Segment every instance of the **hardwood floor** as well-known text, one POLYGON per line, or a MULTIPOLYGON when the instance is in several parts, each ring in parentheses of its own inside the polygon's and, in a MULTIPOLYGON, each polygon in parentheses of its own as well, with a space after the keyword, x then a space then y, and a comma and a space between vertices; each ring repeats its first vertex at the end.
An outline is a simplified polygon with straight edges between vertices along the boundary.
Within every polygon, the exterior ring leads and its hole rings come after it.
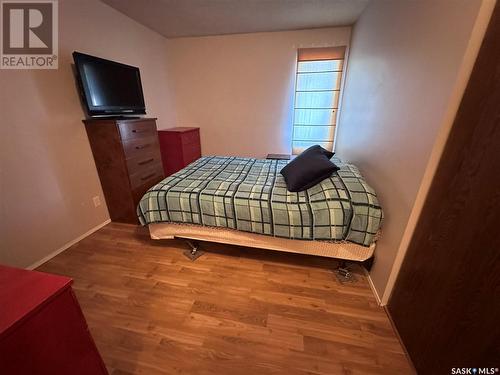
POLYGON ((332 271, 336 264, 332 259, 255 250, 215 244, 201 244, 207 253, 193 263, 181 254, 187 247, 181 240, 154 241, 149 238, 147 229, 131 225, 111 223, 43 265, 37 270, 73 277, 75 290, 96 343, 111 374, 356 374, 406 374, 412 371, 385 313, 378 305, 361 270, 355 269, 358 282, 350 284, 339 284, 332 271))

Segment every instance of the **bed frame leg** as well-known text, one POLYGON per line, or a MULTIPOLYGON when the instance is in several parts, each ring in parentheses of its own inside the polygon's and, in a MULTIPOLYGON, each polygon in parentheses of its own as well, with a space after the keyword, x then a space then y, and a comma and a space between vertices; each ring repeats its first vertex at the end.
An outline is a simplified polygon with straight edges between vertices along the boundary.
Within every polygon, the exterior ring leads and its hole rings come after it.
POLYGON ((341 283, 350 282, 354 282, 356 281, 356 277, 351 273, 345 260, 339 260, 338 266, 337 267, 335 271, 337 278, 341 283))
POLYGON ((185 240, 188 245, 191 249, 192 250, 186 250, 182 253, 193 262, 205 253, 199 249, 199 244, 197 241, 185 240))

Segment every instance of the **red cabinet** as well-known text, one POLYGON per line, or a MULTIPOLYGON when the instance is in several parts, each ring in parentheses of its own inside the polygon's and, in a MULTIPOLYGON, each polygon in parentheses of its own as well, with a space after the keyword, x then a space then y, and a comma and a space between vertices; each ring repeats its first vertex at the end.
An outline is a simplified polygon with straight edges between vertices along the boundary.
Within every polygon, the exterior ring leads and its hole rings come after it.
POLYGON ((201 157, 200 133, 199 128, 189 127, 177 127, 158 131, 162 160, 165 176, 168 176, 178 171, 197 159, 201 157))
POLYGON ((88 329, 85 319, 71 287, 72 280, 65 277, 7 267, 0 265, 0 373, 22 375, 47 375, 68 374, 79 375, 90 374, 94 375, 107 374, 107 371, 88 329))

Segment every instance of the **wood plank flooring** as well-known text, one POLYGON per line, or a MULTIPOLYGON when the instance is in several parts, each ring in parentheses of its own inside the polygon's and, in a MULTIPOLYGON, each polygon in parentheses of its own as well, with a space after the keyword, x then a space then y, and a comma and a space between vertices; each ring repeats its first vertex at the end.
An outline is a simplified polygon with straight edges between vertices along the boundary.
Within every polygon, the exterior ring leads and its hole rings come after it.
POLYGON ((411 374, 412 370, 382 308, 378 306, 361 269, 355 269, 358 282, 350 284, 339 284, 332 271, 336 264, 335 260, 323 258, 280 253, 213 244, 201 244, 207 253, 193 263, 181 254, 187 247, 181 240, 152 241, 146 229, 131 225, 111 223, 38 268, 39 271, 74 277, 74 289, 100 352, 111 374, 253 374, 411 374))

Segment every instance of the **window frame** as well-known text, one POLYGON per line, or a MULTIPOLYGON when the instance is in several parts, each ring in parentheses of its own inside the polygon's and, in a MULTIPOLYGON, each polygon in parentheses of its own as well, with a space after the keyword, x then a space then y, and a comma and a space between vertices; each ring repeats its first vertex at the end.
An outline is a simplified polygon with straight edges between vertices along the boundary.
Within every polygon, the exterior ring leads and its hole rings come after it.
MULTIPOLYGON (((302 140, 305 142, 331 142, 332 151, 336 150, 335 149, 342 103, 345 78, 347 70, 348 45, 341 45, 343 46, 324 47, 298 48, 296 54, 295 77, 292 125, 291 134, 291 151, 292 155, 296 155, 301 152, 294 152, 294 143, 300 141, 295 138, 295 126, 314 126, 312 125, 306 125, 296 124, 296 110, 301 108, 297 106, 297 92, 299 77, 299 73, 304 73, 299 71, 299 63, 306 61, 323 61, 342 60, 342 69, 338 71, 330 71, 340 73, 340 78, 337 79, 337 84, 338 90, 334 87, 323 91, 338 92, 338 98, 336 108, 332 106, 329 110, 336 111, 332 116, 336 117, 327 125, 320 125, 323 126, 334 127, 332 137, 329 141, 307 140, 302 140)), ((303 90, 302 92, 312 92, 316 90, 303 90)), ((303 108, 311 110, 315 108, 303 108)), ((313 73, 321 73, 319 72, 310 72, 313 73)))

